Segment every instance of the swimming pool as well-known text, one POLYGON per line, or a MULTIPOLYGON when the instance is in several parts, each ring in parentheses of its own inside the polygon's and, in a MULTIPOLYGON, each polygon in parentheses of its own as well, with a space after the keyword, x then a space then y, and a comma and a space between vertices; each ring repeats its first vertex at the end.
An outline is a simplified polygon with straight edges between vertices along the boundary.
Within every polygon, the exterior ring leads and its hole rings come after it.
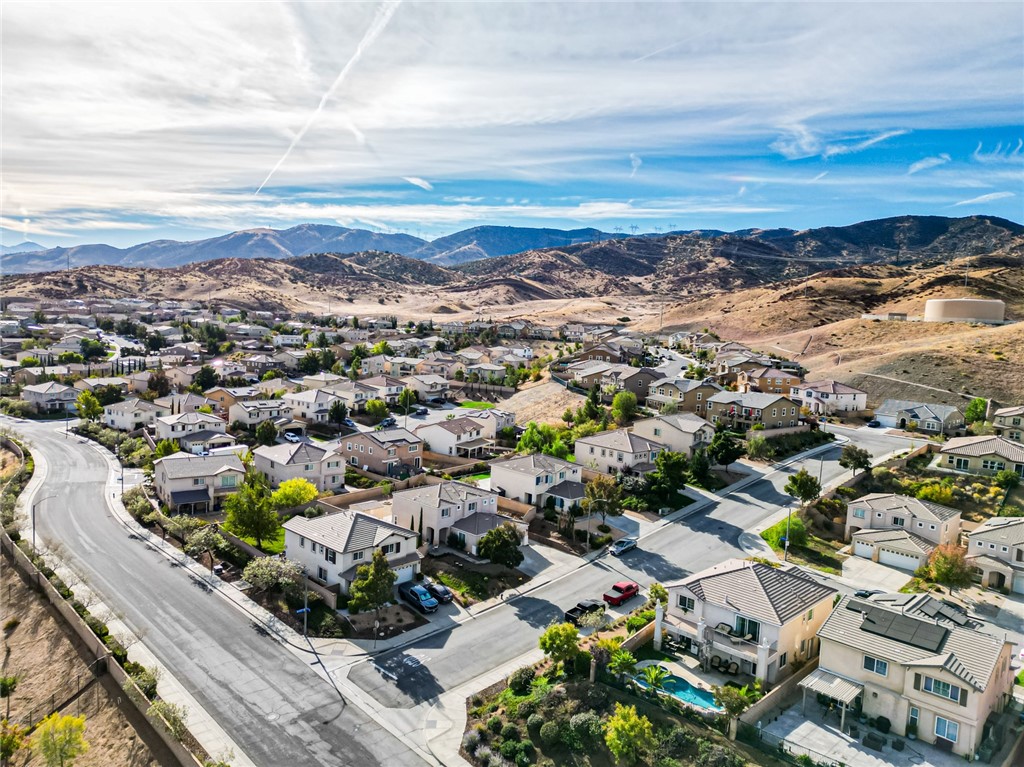
MULTIPOLYGON (((666 679, 662 688, 662 692, 673 696, 685 703, 719 713, 724 712, 724 709, 715 703, 713 694, 709 691, 695 687, 683 678, 670 674, 666 679)), ((633 678, 641 688, 647 689, 648 685, 640 674, 633 678)))

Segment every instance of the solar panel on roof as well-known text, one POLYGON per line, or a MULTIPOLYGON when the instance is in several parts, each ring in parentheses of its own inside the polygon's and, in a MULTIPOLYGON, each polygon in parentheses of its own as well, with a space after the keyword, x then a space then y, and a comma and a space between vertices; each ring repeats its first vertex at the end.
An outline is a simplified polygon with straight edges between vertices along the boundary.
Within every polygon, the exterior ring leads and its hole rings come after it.
POLYGON ((916 647, 933 652, 939 649, 948 632, 944 627, 862 603, 864 618, 861 626, 862 630, 916 647))

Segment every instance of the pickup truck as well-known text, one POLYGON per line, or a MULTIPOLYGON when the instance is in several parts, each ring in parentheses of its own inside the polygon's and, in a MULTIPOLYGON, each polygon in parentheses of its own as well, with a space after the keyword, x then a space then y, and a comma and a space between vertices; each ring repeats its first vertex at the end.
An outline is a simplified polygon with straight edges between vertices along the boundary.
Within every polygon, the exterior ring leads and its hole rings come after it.
POLYGON ((610 605, 615 606, 620 605, 636 596, 640 594, 640 587, 636 582, 623 581, 614 584, 611 589, 603 595, 603 600, 610 605))
POLYGON ((580 602, 574 607, 564 612, 564 620, 578 627, 582 618, 586 615, 604 609, 604 601, 597 599, 588 599, 580 602))

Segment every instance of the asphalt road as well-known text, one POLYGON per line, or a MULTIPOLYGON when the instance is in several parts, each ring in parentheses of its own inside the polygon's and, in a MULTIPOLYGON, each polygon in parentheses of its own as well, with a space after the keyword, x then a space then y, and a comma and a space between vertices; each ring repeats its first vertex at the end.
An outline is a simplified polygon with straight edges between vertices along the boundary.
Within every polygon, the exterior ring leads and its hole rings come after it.
MULTIPOLYGON (((826 483, 847 471, 837 464, 841 450, 840 446, 773 472, 682 520, 670 523, 641 540, 639 548, 619 558, 606 556, 455 627, 424 638, 400 649, 379 655, 374 662, 361 663, 352 669, 347 678, 388 708, 411 708, 535 649, 540 631, 580 599, 600 596, 615 580, 632 579, 645 588, 652 583, 676 580, 732 557, 746 557, 738 542, 740 534, 790 503, 792 499, 782 491, 790 475, 805 467, 826 483)), ((845 430, 841 432, 877 457, 904 446, 907 441, 870 430, 845 430)))
POLYGON ((40 496, 54 494, 58 497, 40 504, 36 513, 39 539, 58 541, 65 545, 72 566, 145 642, 150 649, 257 765, 319 767, 323 765, 424 765, 423 759, 353 705, 347 705, 303 660, 260 632, 243 614, 212 593, 141 540, 129 538, 127 530, 109 511, 104 497, 108 466, 95 447, 63 432, 63 424, 17 423, 14 428, 28 437, 34 454, 45 458, 48 472, 40 496))

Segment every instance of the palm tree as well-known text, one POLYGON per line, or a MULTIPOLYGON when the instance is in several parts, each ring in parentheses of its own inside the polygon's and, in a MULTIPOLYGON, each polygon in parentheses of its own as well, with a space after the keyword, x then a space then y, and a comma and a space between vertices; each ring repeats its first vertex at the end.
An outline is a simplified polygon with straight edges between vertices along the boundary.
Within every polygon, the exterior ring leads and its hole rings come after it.
POLYGON ((653 664, 643 668, 641 671, 642 680, 645 684, 650 692, 654 695, 663 690, 670 674, 666 668, 657 664, 653 664))
POLYGON ((618 649, 612 653, 608 666, 608 671, 621 680, 625 676, 631 675, 635 672, 636 666, 636 658, 629 650, 618 649))

